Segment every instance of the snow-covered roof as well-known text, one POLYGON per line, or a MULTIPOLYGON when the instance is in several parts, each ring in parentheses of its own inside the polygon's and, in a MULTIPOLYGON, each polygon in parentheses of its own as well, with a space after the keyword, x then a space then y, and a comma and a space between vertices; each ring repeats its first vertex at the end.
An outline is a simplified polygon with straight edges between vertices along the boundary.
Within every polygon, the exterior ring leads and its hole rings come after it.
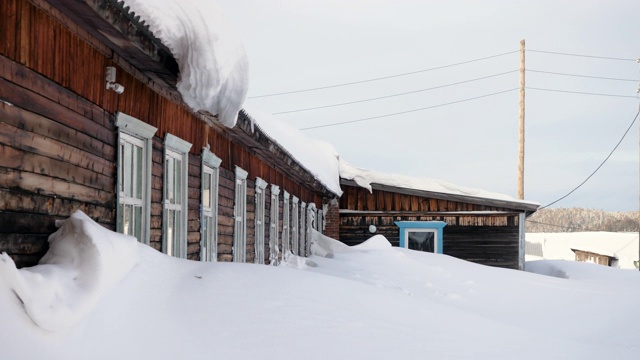
POLYGON ((352 180, 358 185, 372 192, 372 184, 377 184, 406 189, 453 195, 457 195, 482 199, 496 200, 529 205, 539 206, 539 204, 534 202, 519 200, 507 195, 455 185, 444 181, 433 179, 412 177, 403 175, 386 173, 357 167, 349 163, 341 158, 339 162, 340 168, 340 177, 347 180, 352 180))
POLYGON ((249 116, 255 125, 259 128, 269 137, 278 144, 295 159, 319 181, 324 185, 332 192, 338 196, 342 194, 339 181, 339 163, 337 150, 329 143, 309 137, 297 129, 267 113, 245 104, 244 110, 249 116))
POLYGON ((179 77, 177 88, 186 104, 196 111, 203 111, 218 115, 219 120, 224 126, 233 127, 236 123, 238 114, 246 98, 249 74, 247 57, 243 46, 239 38, 227 23, 220 8, 214 0, 125 0, 126 5, 148 25, 151 32, 171 51, 179 66, 179 77))

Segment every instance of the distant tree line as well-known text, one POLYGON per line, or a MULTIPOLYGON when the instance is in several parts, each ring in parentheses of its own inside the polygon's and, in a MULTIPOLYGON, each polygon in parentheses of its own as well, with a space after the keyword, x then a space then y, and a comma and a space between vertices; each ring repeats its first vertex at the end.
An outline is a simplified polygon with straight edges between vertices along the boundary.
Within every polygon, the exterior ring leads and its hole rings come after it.
POLYGON ((570 232, 593 231, 622 232, 638 232, 640 228, 639 221, 639 214, 637 211, 621 212, 609 212, 601 210, 578 208, 551 208, 539 210, 527 219, 526 226, 526 232, 570 232))

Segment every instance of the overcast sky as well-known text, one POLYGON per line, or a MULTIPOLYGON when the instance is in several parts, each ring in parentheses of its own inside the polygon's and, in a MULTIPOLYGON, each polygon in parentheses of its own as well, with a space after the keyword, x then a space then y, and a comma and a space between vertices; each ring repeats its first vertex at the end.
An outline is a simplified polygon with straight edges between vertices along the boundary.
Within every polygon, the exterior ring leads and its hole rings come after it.
MULTIPOLYGON (((545 53, 541 51, 626 59, 640 58, 640 0, 593 1, 440 1, 370 0, 218 0, 247 48, 251 67, 249 104, 273 113, 351 102, 409 92, 413 94, 313 110, 275 115, 299 129, 428 108, 423 110, 340 125, 304 130, 309 135, 332 143, 344 159, 358 166, 381 171, 435 179, 516 196, 518 132, 519 40, 526 39, 526 87, 526 123, 525 198, 545 205, 561 197, 585 180, 602 162, 627 130, 638 110, 640 66, 637 62, 545 53), (257 96, 336 85, 412 72, 418 73, 351 85, 270 97, 257 96), (633 80, 619 81, 550 74, 539 71, 633 80), (546 91, 540 89, 619 95, 603 96, 546 91), (454 66, 447 66, 483 58, 487 59, 454 66)), ((638 131, 637 122, 612 157, 583 187, 553 207, 579 207, 617 211, 638 210, 638 131)))

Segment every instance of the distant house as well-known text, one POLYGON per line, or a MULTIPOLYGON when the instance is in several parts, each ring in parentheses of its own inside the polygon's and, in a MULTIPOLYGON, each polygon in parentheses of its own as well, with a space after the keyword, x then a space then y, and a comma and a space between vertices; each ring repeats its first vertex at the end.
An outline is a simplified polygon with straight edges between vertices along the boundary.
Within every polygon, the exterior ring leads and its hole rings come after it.
POLYGON ((535 212, 540 205, 530 202, 516 200, 504 195, 463 188, 435 180, 418 179, 360 169, 341 162, 341 184, 344 192, 340 199, 338 212, 339 222, 339 240, 349 245, 359 244, 374 234, 382 234, 396 246, 423 251, 447 254, 458 258, 486 265, 515 269, 523 269, 525 248, 525 218, 535 212))
POLYGON ((240 112, 236 127, 223 126, 213 114, 194 110, 186 104, 177 87, 179 69, 176 60, 167 47, 121 2, 113 0, 96 1, 70 0, 2 0, 0 4, 0 166, 0 250, 8 253, 19 266, 34 265, 48 248, 47 238, 55 229, 55 222, 80 209, 107 228, 135 236, 141 242, 172 256, 197 260, 272 263, 279 261, 284 250, 304 255, 308 248, 307 236, 312 226, 321 229, 322 208, 339 196, 340 191, 324 183, 252 121, 248 113, 240 112))
POLYGON ((575 261, 593 263, 606 266, 613 267, 617 267, 618 259, 615 255, 610 253, 606 254, 596 253, 596 252, 577 249, 571 248, 571 249, 575 254, 575 261))

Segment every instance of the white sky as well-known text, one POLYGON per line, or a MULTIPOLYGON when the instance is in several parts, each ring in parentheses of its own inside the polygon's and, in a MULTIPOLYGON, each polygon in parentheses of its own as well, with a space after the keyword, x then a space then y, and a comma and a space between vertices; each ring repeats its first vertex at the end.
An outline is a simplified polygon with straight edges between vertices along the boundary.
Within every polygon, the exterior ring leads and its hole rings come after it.
MULTIPOLYGON (((446 2, 382 0, 353 1, 321 0, 218 0, 245 45, 250 61, 250 86, 248 97, 338 84, 427 69, 519 50, 519 40, 526 39, 527 49, 632 59, 640 58, 640 1, 619 1, 450 1, 446 2)), ((307 130, 308 135, 332 142, 342 157, 357 166, 412 176, 434 178, 515 196, 517 171, 518 91, 407 114, 339 126, 307 130)), ((526 131, 525 198, 546 204, 560 197, 584 180, 612 150, 638 111, 638 99, 557 93, 530 89, 526 95, 526 131)), ((250 99, 249 104, 271 113, 366 99, 465 81, 519 69, 518 52, 479 62, 375 82, 283 96, 250 99)), ((365 118, 443 104, 519 87, 517 71, 480 81, 376 101, 276 116, 298 128, 365 118)), ((638 206, 638 130, 635 126, 613 156, 585 186, 555 206, 574 206, 612 210, 636 210, 638 206)), ((534 70, 637 80, 640 76, 640 65, 631 61, 618 61, 527 52, 527 69, 534 70)), ((634 96, 639 82, 610 81, 536 73, 527 72, 527 87, 634 96)))

